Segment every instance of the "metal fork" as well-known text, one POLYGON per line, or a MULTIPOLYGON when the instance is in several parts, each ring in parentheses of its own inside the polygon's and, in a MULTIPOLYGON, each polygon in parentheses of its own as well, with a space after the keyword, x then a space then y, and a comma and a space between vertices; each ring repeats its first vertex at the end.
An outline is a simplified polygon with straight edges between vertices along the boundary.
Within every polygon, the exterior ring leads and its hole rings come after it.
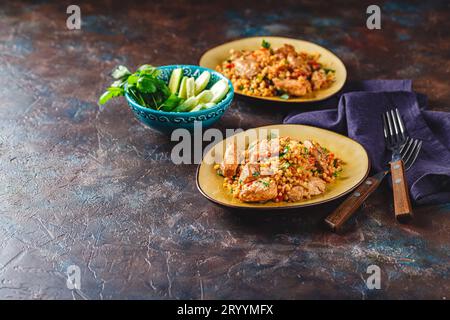
MULTIPOLYGON (((357 210, 368 197, 377 189, 381 182, 390 170, 388 169, 376 174, 366 179, 342 204, 331 214, 324 220, 333 231, 339 231, 343 225, 357 210)), ((420 140, 407 137, 406 142, 400 150, 400 154, 404 163, 405 171, 409 170, 415 162, 421 149, 422 143, 420 140)))
POLYGON ((407 136, 403 122, 398 109, 390 110, 383 114, 384 134, 386 146, 388 150, 392 151, 392 156, 390 164, 394 199, 394 205, 395 217, 400 222, 405 222, 411 219, 413 214, 412 209, 407 182, 405 175, 404 161, 402 160, 400 152, 407 142, 407 136))

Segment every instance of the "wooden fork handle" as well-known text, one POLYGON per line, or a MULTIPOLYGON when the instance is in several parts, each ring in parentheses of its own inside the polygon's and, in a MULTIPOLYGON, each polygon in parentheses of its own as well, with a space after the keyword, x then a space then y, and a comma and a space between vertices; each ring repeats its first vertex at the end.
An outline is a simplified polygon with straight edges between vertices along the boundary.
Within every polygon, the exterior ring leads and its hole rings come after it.
POLYGON ((369 195, 375 191, 381 182, 383 178, 379 179, 373 177, 369 177, 354 191, 351 194, 336 210, 325 219, 325 221, 330 228, 334 231, 339 231, 344 223, 351 217, 369 196, 369 195))
POLYGON ((411 219, 413 215, 407 183, 404 167, 403 160, 398 160, 400 161, 390 162, 393 189, 395 217, 400 222, 406 222, 411 219))

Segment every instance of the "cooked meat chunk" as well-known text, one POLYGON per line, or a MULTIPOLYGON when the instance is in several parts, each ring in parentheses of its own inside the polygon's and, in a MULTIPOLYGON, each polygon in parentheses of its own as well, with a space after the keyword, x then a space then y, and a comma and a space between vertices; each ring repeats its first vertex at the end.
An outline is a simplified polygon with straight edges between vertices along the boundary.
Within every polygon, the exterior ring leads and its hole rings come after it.
POLYGON ((320 194, 324 192, 326 188, 326 183, 325 181, 321 179, 316 177, 312 177, 308 183, 308 190, 311 196, 312 195, 316 195, 320 194))
POLYGON ((301 186, 295 186, 287 192, 287 194, 289 198, 290 201, 295 201, 293 202, 300 201, 305 197, 305 192, 306 190, 301 186))
POLYGON ((312 177, 308 184, 307 183, 308 186, 306 190, 303 186, 295 186, 287 192, 290 201, 300 201, 304 198, 309 196, 307 195, 317 195, 322 194, 325 190, 326 186, 326 182, 321 179, 316 177, 312 177))
POLYGON ((257 61, 249 57, 242 57, 244 58, 239 58, 234 61, 234 64, 236 72, 239 76, 245 78, 250 79, 257 75, 260 71, 260 67, 257 61))
POLYGON ((305 147, 307 147, 308 148, 311 155, 316 159, 315 166, 321 171, 324 169, 320 163, 325 157, 326 155, 323 151, 321 147, 318 147, 318 146, 311 143, 310 141, 306 140, 304 142, 305 147))
POLYGON ((287 56, 287 60, 289 64, 292 68, 297 68, 299 72, 297 73, 298 75, 300 71, 301 72, 305 75, 310 75, 311 73, 311 68, 310 66, 305 59, 300 56, 296 54, 290 54, 287 56))
POLYGON ((281 56, 285 58, 290 54, 292 55, 296 54, 296 50, 295 49, 292 45, 287 44, 283 44, 285 45, 281 47, 276 50, 275 53, 280 55, 281 56))
POLYGON ((313 89, 316 90, 318 90, 322 88, 327 86, 327 78, 326 73, 322 70, 318 71, 314 71, 312 74, 311 81, 313 85, 313 89))
POLYGON ((221 162, 220 168, 224 177, 233 177, 236 173, 239 163, 237 147, 235 142, 234 142, 227 145, 222 163, 221 162))
POLYGON ((273 139, 269 140, 265 139, 262 140, 258 143, 253 146, 249 152, 249 161, 253 163, 255 163, 258 161, 269 158, 270 157, 276 155, 276 157, 279 153, 279 139, 275 138, 277 139, 273 139))
POLYGON ((245 183, 258 179, 261 175, 260 168, 259 164, 251 163, 247 163, 247 164, 243 166, 239 177, 239 182, 241 183, 245 183))
POLYGON ((273 159, 276 161, 271 161, 269 166, 265 166, 261 167, 260 172, 261 172, 261 176, 269 176, 273 175, 277 172, 279 164, 278 159, 273 159))
POLYGON ((267 139, 263 139, 254 145, 250 151, 249 149, 249 159, 251 163, 255 163, 260 160, 266 158, 270 156, 270 147, 269 143, 267 139))
POLYGON ((303 144, 306 148, 311 149, 313 146, 312 142, 308 140, 305 140, 303 143, 303 144))
POLYGON ((277 89, 284 92, 288 93, 289 95, 296 96, 303 96, 312 91, 311 85, 308 81, 308 80, 303 77, 299 77, 298 79, 281 79, 275 78, 274 77, 273 82, 276 88, 277 89))
POLYGON ((276 182, 268 178, 261 178, 243 185, 239 194, 239 199, 245 202, 264 202, 273 199, 277 196, 277 187, 276 182))
POLYGON ((287 60, 290 65, 294 67, 298 67, 303 65, 304 64, 303 59, 299 58, 301 57, 295 57, 297 56, 291 54, 287 56, 287 60))

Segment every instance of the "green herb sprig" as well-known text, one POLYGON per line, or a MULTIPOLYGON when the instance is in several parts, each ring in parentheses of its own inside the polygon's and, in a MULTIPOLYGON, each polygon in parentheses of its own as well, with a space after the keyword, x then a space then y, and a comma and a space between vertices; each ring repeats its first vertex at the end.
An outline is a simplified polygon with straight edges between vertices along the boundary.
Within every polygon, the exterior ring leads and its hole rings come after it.
POLYGON ((123 96, 127 93, 133 100, 144 107, 167 111, 172 110, 184 101, 175 94, 171 93, 170 90, 164 81, 158 78, 160 74, 160 70, 150 65, 146 64, 141 66, 132 74, 125 66, 120 65, 113 70, 111 75, 115 80, 111 85, 100 97, 98 101, 99 105, 103 105, 111 99, 115 97, 123 96))
POLYGON ((261 45, 263 48, 268 49, 271 47, 271 44, 265 40, 263 38, 261 45))

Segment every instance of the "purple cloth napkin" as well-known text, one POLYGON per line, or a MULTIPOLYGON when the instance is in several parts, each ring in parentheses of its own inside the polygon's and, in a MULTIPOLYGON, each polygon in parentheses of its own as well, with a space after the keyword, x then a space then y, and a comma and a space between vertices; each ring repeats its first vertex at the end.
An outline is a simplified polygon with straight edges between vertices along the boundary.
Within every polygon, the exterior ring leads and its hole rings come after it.
POLYGON ((347 85, 339 95, 322 103, 322 105, 333 109, 322 110, 303 113, 291 113, 284 119, 284 123, 311 125, 331 130, 346 135, 362 144, 368 152, 374 173, 386 169, 386 165, 392 155, 385 147, 383 135, 382 113, 392 108, 398 108, 405 124, 408 133, 411 137, 423 140, 423 145, 420 153, 414 165, 406 174, 412 199, 419 204, 440 204, 450 202, 450 113, 431 111, 426 110, 427 106, 426 96, 412 92, 412 80, 369 80, 347 85))

